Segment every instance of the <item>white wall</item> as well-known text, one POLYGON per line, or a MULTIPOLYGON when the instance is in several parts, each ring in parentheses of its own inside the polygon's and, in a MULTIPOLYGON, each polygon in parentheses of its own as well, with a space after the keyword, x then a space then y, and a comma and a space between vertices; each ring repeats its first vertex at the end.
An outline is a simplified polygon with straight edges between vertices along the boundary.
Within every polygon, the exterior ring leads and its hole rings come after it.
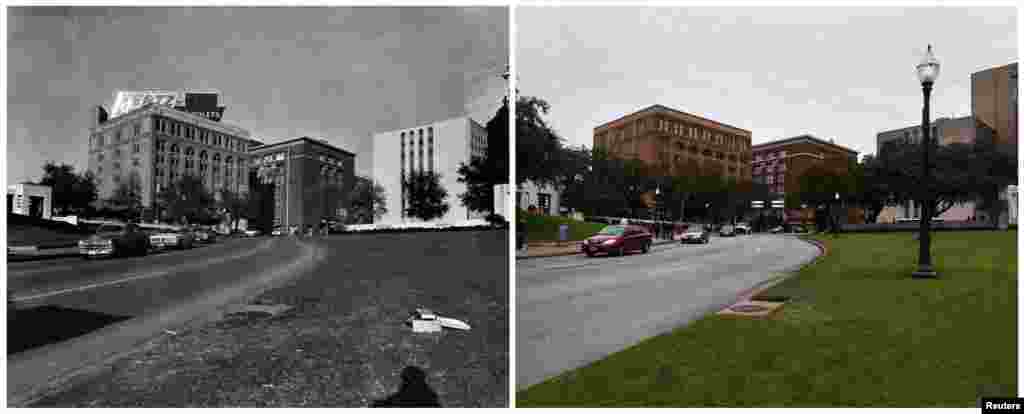
MULTIPOLYGON (((466 191, 465 185, 458 182, 457 171, 460 163, 468 163, 470 158, 470 148, 471 126, 469 117, 461 117, 393 131, 377 133, 373 135, 373 179, 385 189, 387 212, 377 223, 394 224, 419 221, 408 217, 403 219, 401 211, 401 133, 423 129, 426 142, 427 129, 432 127, 434 132, 434 170, 441 175, 441 183, 448 193, 449 212, 442 218, 433 222, 454 224, 467 219, 467 210, 460 202, 458 195, 466 191)), ((472 213, 468 218, 481 218, 484 214, 472 213)), ((425 160, 424 169, 429 165, 425 160)), ((407 156, 406 163, 411 162, 407 156)), ((429 154, 424 150, 425 157, 429 154)), ((410 171, 407 164, 406 171, 410 171)))
POLYGON ((533 182, 527 181, 522 184, 517 190, 522 195, 518 198, 520 203, 516 205, 518 209, 526 210, 532 205, 536 206, 540 209, 539 200, 539 194, 543 193, 551 195, 551 201, 547 211, 542 212, 547 215, 560 215, 560 192, 550 185, 539 186, 533 182))
POLYGON ((42 218, 49 219, 52 217, 52 188, 48 186, 35 185, 31 184, 17 184, 8 186, 7 193, 13 195, 12 206, 12 213, 23 215, 30 215, 31 197, 43 197, 42 210, 42 218))

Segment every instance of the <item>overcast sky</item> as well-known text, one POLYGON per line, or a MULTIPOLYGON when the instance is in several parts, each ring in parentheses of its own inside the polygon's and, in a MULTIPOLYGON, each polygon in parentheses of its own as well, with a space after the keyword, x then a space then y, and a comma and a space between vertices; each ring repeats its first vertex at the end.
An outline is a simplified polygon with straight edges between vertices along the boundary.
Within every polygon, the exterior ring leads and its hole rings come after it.
POLYGON ((831 140, 865 154, 875 152, 876 133, 921 123, 922 95, 914 70, 930 42, 942 67, 932 95, 932 118, 970 115, 970 76, 973 72, 1018 61, 1015 8, 761 8, 523 7, 517 9, 517 87, 522 95, 539 97, 551 103, 550 123, 570 144, 592 146, 593 127, 656 103, 752 131, 754 144, 805 134, 831 140))
POLYGON ((321 137, 342 148, 357 154, 357 173, 368 175, 372 170, 372 132, 397 129, 468 114, 485 124, 498 108, 506 86, 501 76, 508 61, 508 9, 503 7, 475 8, 182 8, 37 7, 8 9, 8 46, 7 183, 40 178, 42 164, 47 160, 72 163, 80 170, 86 169, 90 108, 101 103, 109 108, 115 90, 207 88, 220 89, 226 107, 224 122, 248 129, 254 138, 268 143, 302 136, 321 137))

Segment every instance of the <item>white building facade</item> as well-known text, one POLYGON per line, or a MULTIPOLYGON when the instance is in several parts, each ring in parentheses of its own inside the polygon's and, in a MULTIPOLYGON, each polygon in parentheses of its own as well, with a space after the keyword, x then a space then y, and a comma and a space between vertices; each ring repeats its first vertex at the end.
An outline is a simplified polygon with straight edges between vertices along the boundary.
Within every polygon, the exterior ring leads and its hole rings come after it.
POLYGON ((45 219, 51 219, 52 215, 52 188, 49 186, 21 183, 22 184, 9 185, 7 189, 7 212, 22 215, 32 216, 45 219))
POLYGON ((485 217, 486 213, 472 212, 461 204, 459 194, 466 192, 466 185, 458 182, 458 170, 460 163, 469 163, 472 157, 482 157, 486 156, 487 142, 486 128, 468 117, 460 117, 418 126, 373 134, 373 180, 385 190, 387 212, 378 222, 384 224, 416 223, 422 221, 403 214, 407 203, 402 185, 403 177, 415 171, 431 171, 440 174, 440 183, 447 192, 448 213, 434 222, 454 225, 461 222, 485 217))
POLYGON ((551 216, 562 215, 561 206, 561 196, 559 191, 551 185, 539 185, 530 181, 526 181, 517 188, 516 199, 516 208, 528 211, 534 210, 541 214, 551 216))

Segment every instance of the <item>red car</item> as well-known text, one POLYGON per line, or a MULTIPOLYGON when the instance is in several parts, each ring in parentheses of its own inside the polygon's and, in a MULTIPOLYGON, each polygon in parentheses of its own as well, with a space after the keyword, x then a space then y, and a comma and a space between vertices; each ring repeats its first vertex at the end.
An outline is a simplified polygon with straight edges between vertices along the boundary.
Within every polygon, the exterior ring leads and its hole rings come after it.
POLYGON ((581 245, 582 252, 591 257, 599 253, 605 253, 611 255, 623 256, 629 251, 639 250, 645 253, 649 252, 653 241, 653 235, 644 228, 636 225, 611 225, 605 227, 599 232, 583 241, 581 245))

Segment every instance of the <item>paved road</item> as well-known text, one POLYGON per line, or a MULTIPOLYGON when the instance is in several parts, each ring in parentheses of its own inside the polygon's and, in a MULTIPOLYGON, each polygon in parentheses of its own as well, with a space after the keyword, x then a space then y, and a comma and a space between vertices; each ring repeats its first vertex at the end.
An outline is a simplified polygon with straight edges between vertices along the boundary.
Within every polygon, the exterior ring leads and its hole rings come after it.
POLYGON ((785 270, 791 269, 814 258, 818 252, 815 247, 792 236, 755 235, 732 238, 713 238, 709 245, 668 245, 656 247, 647 256, 638 253, 622 257, 587 258, 581 255, 516 262, 516 299, 517 303, 516 364, 517 387, 521 389, 570 369, 582 366, 625 348, 645 338, 657 335, 686 324, 709 312, 731 304, 741 292, 785 270))
MULTIPOLYGON (((396 234, 358 234, 309 239, 308 243, 324 255, 300 276, 259 296, 266 301, 296 306, 286 319, 239 326, 233 323, 207 325, 160 341, 151 350, 168 349, 188 355, 205 354, 204 358, 126 356, 119 365, 34 403, 38 406, 158 406, 366 406, 369 401, 397 388, 398 373, 407 365, 422 366, 431 377, 430 383, 445 406, 507 406, 509 399, 509 310, 508 233, 503 231, 396 234), (447 332, 440 336, 411 334, 401 323, 411 309, 422 306, 468 322, 473 329, 466 332, 447 332), (267 394, 262 386, 271 381, 287 392, 267 394)), ((274 250, 288 247, 282 242, 274 250)))
MULTIPOLYGON (((277 281, 303 273, 320 260, 324 254, 312 243, 291 239, 260 238, 228 241, 191 250, 165 253, 141 258, 125 258, 91 261, 76 259, 14 264, 8 267, 7 284, 19 309, 46 305, 105 314, 129 319, 73 339, 28 350, 8 356, 8 403, 17 405, 79 370, 90 368, 158 334, 168 327, 178 326, 208 315, 225 304, 259 291, 277 281)), ((60 329, 59 323, 34 329, 60 329)), ((9 337, 20 333, 8 332, 9 337)))

